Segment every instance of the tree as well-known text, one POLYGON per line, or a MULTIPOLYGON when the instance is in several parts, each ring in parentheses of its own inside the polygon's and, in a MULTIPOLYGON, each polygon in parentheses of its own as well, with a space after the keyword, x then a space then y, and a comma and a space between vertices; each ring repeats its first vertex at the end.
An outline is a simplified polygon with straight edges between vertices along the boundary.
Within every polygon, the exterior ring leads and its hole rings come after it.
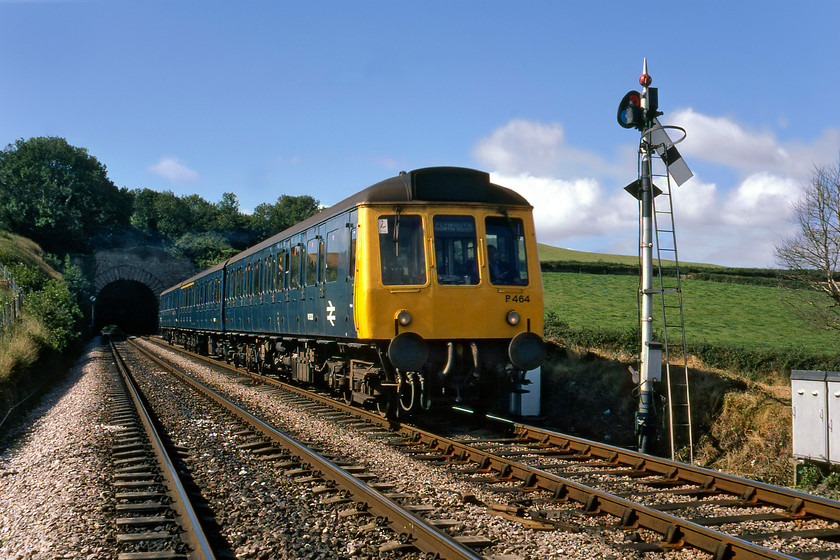
POLYGON ((793 219, 798 227, 798 232, 776 247, 776 258, 794 277, 811 288, 809 296, 793 303, 797 309, 821 325, 840 330, 840 271, 837 267, 840 263, 840 159, 835 167, 825 166, 815 167, 810 182, 805 188, 799 200, 793 207, 793 219))
POLYGON ((39 137, 26 140, 20 139, 0 153, 0 227, 32 239, 50 252, 84 251, 90 238, 102 229, 124 226, 127 222, 130 199, 126 191, 120 191, 107 177, 106 167, 84 149, 72 146, 62 137, 39 137))
POLYGON ((266 238, 278 233, 315 214, 320 210, 319 201, 308 195, 297 196, 281 195, 274 204, 263 203, 256 207, 251 218, 252 228, 260 238, 266 238))
POLYGON ((200 269, 208 268, 235 255, 239 251, 232 247, 228 240, 218 232, 202 232, 200 233, 186 233, 175 242, 168 252, 174 256, 190 259, 200 269))
POLYGON ((216 206, 217 211, 216 216, 216 229, 220 231, 229 232, 236 232, 242 230, 244 225, 245 219, 239 208, 239 202, 235 193, 225 192, 222 199, 216 206))

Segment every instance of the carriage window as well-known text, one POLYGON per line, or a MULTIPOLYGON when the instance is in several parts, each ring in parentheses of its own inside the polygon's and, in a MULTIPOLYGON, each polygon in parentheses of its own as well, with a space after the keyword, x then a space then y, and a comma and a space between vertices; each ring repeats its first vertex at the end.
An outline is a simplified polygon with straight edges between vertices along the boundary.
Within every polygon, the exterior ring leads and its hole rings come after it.
POLYGON ((426 268, 423 238, 423 229, 421 217, 417 215, 405 215, 397 214, 380 216, 378 220, 379 242, 382 282, 386 285, 421 285, 426 283, 426 268))
POLYGON ((437 276, 439 284, 466 284, 471 285, 478 284, 479 279, 478 275, 475 219, 471 216, 457 216, 439 215, 434 217, 435 262, 437 270, 437 276))
POLYGON ((314 239, 308 242, 307 250, 306 267, 305 275, 306 281, 305 280, 306 285, 315 285, 317 281, 318 253, 318 241, 314 239))
POLYGON ((297 244, 293 249, 291 256, 290 271, 290 282, 289 287, 293 289, 299 287, 300 283, 300 269, 301 247, 297 244))
POLYGON ((279 291, 284 290, 286 287, 285 283, 286 269, 287 269, 286 262, 288 253, 283 249, 278 255, 277 262, 277 267, 276 290, 279 291))
POLYGON ((326 255, 326 265, 325 276, 326 282, 333 282, 337 280, 338 276, 338 266, 340 242, 338 232, 338 230, 333 230, 327 234, 326 255))
POLYGON ((528 277, 524 230, 522 220, 499 216, 497 217, 487 217, 485 221, 487 254, 487 260, 491 283, 499 285, 528 285, 528 277))

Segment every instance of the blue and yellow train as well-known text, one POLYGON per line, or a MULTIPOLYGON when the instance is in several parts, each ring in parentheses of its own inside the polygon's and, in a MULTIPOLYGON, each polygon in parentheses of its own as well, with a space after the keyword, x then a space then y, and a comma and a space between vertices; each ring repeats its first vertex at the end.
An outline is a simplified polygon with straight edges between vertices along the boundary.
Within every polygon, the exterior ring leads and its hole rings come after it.
POLYGON ((169 342, 258 371, 331 388, 350 402, 374 406, 385 416, 427 410, 437 401, 463 402, 484 410, 495 410, 512 388, 521 386, 525 372, 538 367, 544 358, 542 286, 531 205, 515 191, 491 183, 487 173, 464 168, 438 167, 405 172, 367 188, 324 211, 163 292, 159 310, 160 331, 169 342))

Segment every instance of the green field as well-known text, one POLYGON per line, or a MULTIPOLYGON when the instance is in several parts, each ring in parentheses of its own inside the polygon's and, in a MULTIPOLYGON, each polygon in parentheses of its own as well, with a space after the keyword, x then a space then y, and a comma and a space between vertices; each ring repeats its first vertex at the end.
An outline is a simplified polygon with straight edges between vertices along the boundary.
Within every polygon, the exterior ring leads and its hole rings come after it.
MULTIPOLYGON (((838 337, 836 332, 817 329, 796 315, 786 300, 797 295, 796 291, 773 287, 686 279, 682 284, 686 336, 689 343, 706 343, 747 348, 779 349, 794 348, 817 353, 836 353, 838 337)), ((615 331, 628 331, 637 324, 637 303, 638 277, 631 275, 560 272, 543 272, 546 312, 553 311, 558 318, 574 328, 599 328, 615 331)), ((616 257, 571 251, 565 258, 579 262, 585 262, 580 257, 590 255, 606 262, 637 262, 636 257, 616 257)), ((657 296, 654 317, 654 328, 661 331, 661 313, 657 296)), ((549 253, 540 246, 542 260, 563 260, 562 256, 543 257, 549 253)))

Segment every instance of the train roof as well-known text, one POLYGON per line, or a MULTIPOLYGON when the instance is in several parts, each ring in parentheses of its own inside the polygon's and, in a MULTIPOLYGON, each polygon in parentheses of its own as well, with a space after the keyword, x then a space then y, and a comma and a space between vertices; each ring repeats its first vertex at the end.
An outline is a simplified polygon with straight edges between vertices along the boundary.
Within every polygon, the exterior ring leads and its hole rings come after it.
POLYGON ((181 287, 232 262, 237 261, 274 244, 280 240, 305 230, 347 209, 366 204, 431 203, 460 203, 493 204, 526 208, 533 208, 524 197, 510 189, 490 182, 488 173, 473 169, 458 167, 429 167, 401 173, 397 176, 379 182, 353 195, 309 218, 239 253, 228 260, 202 272, 173 288, 181 287))
POLYGON ((199 279, 203 278, 212 273, 222 270, 228 261, 227 260, 219 263, 207 269, 205 269, 191 277, 165 290, 161 293, 161 297, 171 291, 176 290, 189 285, 199 279))
POLYGON ((238 260, 319 223, 347 209, 366 204, 387 203, 429 202, 434 203, 479 203, 532 208, 524 197, 512 190, 489 182, 489 173, 472 169, 457 167, 429 167, 401 173, 397 176, 385 180, 371 186, 351 196, 313 216, 275 235, 231 258, 228 262, 238 260))

